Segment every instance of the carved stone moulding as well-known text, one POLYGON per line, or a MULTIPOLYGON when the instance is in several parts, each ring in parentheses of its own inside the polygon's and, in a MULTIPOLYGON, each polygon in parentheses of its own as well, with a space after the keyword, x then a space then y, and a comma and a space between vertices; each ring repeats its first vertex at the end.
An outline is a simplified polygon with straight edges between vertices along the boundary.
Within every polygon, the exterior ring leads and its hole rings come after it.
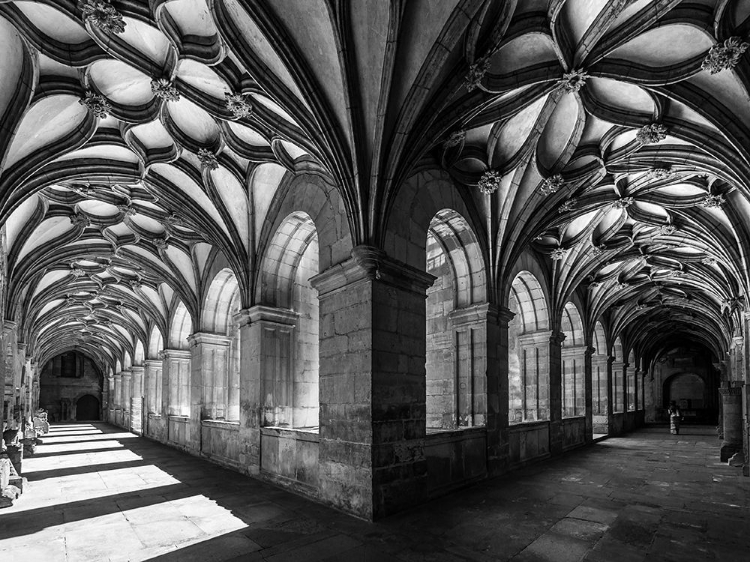
POLYGON ((126 24, 122 16, 108 0, 85 0, 79 4, 85 20, 95 26, 104 31, 115 33, 124 33, 126 24))
POLYGON ((653 123, 640 128, 636 135, 636 140, 642 144, 652 144, 660 142, 666 138, 667 130, 665 126, 658 123, 653 123))
POLYGON ((716 195, 710 194, 701 200, 699 204, 705 208, 720 208, 725 201, 723 195, 719 194, 716 195))
POLYGON ((252 105, 247 100, 245 95, 241 94, 236 94, 226 93, 225 102, 227 109, 238 119, 249 116, 252 112, 252 105))
POLYGON ((577 205, 577 201, 574 199, 569 199, 564 202, 561 205, 558 209, 558 213, 561 214, 569 212, 575 209, 577 205))
POLYGON ((198 150, 197 156, 200 162, 203 169, 213 170, 217 169, 219 165, 218 163, 217 156, 211 151, 208 149, 202 148, 198 150))
POLYGON ((87 91, 84 97, 79 100, 79 104, 85 106, 97 117, 101 119, 107 118, 111 110, 111 107, 107 99, 103 96, 96 94, 91 91, 87 91))
POLYGON ((444 148, 451 148, 459 145, 464 142, 466 134, 465 130, 457 130, 452 132, 444 142, 443 145, 444 148))
POLYGON ((717 44, 711 47, 708 54, 702 63, 702 69, 707 71, 711 74, 715 74, 725 70, 731 70, 736 66, 744 53, 750 46, 739 37, 734 36, 727 39, 721 44, 717 44))
POLYGON ((562 188, 564 184, 564 180, 561 174, 555 174, 543 180, 540 186, 540 191, 543 195, 547 195, 554 194, 562 188))
POLYGON ((178 101, 180 98, 180 93, 174 85, 173 82, 165 78, 151 80, 151 89, 153 94, 163 100, 168 101, 178 101))
POLYGON ((558 82, 558 87, 568 93, 574 93, 579 91, 584 86, 589 75, 585 71, 578 69, 564 74, 562 78, 558 82))
POLYGON ((490 62, 488 58, 479 58, 476 63, 470 65, 469 70, 463 84, 468 92, 471 92, 481 85, 481 83, 490 65, 490 62))
POLYGON ((481 177, 477 185, 480 191, 485 194, 492 194, 500 187, 501 177, 499 172, 492 170, 487 170, 481 177))
POLYGON ((568 250, 561 248, 554 248, 550 253, 550 258, 554 261, 559 261, 563 259, 564 259, 567 254, 568 250))

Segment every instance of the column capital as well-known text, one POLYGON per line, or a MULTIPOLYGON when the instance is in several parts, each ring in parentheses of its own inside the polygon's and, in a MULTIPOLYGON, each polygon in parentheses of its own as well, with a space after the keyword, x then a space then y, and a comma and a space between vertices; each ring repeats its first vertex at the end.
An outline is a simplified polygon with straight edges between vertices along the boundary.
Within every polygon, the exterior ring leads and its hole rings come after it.
POLYGON ((552 331, 550 334, 550 344, 554 346, 561 347, 563 342, 566 338, 566 334, 560 331, 552 331))
POLYGON ((228 337, 229 336, 206 332, 196 332, 187 338, 191 348, 200 345, 205 344, 217 346, 229 346, 232 340, 228 337))
POLYGON ((257 305, 250 308, 242 310, 235 318, 241 315, 240 324, 241 326, 258 322, 262 322, 291 327, 295 327, 299 318, 299 314, 291 309, 280 308, 262 305, 257 305))
POLYGON ((726 397, 735 396, 740 397, 742 393, 742 386, 722 387, 719 388, 719 392, 722 397, 726 397))
POLYGON ((122 377, 123 378, 130 378, 132 375, 132 371, 129 367, 128 369, 123 369, 120 374, 122 377))
POLYGON ((586 347, 585 354, 588 356, 593 356, 597 351, 595 347, 589 345, 589 346, 586 347))
POLYGON ((386 253, 376 248, 369 246, 360 245, 354 248, 351 253, 351 258, 326 270, 310 279, 310 283, 318 292, 322 296, 358 281, 377 281, 422 294, 434 283, 436 277, 412 266, 388 257, 386 253))
POLYGON ((144 367, 146 368, 159 367, 163 364, 161 359, 147 359, 145 360, 144 361, 144 367))
POLYGON ((159 356, 163 359, 168 359, 172 358, 179 359, 191 359, 191 353, 189 350, 173 349, 165 349, 159 352, 159 356))
POLYGON ((482 303, 453 310, 448 316, 453 326, 457 327, 470 324, 492 321, 496 323, 499 315, 495 306, 489 303, 482 303))
POLYGON ((132 374, 143 374, 145 370, 145 366, 143 365, 133 365, 130 370, 131 370, 132 374))

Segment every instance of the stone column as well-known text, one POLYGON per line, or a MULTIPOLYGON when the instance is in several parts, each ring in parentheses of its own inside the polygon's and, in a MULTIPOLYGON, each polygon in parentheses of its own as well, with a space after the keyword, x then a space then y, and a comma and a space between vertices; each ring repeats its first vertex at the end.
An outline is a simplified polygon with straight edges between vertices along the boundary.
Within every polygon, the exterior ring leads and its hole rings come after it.
POLYGON ((132 372, 130 369, 122 370, 121 400, 122 418, 121 426, 128 431, 130 428, 131 413, 130 406, 131 408, 132 385, 132 372))
POLYGON ((166 349, 161 352, 163 359, 162 371, 163 387, 163 407, 167 415, 182 416, 187 414, 190 402, 190 368, 191 352, 187 350, 171 349, 166 349))
POLYGON ((509 464, 509 454, 508 431, 509 424, 508 359, 509 350, 508 337, 508 326, 514 315, 508 308, 497 309, 491 306, 488 310, 487 319, 487 468, 488 476, 495 476, 507 472, 509 464))
POLYGON ((122 373, 121 372, 114 374, 114 402, 115 412, 114 424, 120 426, 122 425, 123 416, 122 407, 122 373))
POLYGON ((152 414, 160 414, 162 410, 161 405, 161 401, 162 383, 161 379, 162 367, 162 360, 154 359, 149 359, 144 361, 144 392, 146 399, 146 403, 147 413, 152 414))
POLYGON ((592 357, 596 350, 593 346, 586 346, 584 356, 584 404, 585 426, 585 442, 590 442, 593 438, 593 384, 592 357))
POLYGON ((722 399, 723 429, 723 439, 720 454, 720 461, 725 462, 736 453, 742 451, 742 388, 744 383, 730 382, 718 389, 722 399))
POLYGON ((143 432, 143 381, 145 369, 144 366, 134 366, 131 368, 132 376, 132 393, 130 403, 130 430, 139 435, 143 432))
POLYGON ((549 371, 549 398, 550 410, 549 414, 550 426, 550 453, 554 455, 562 452, 563 448, 562 407, 562 343, 565 338, 565 334, 561 332, 553 331, 550 336, 549 343, 549 359, 548 363, 549 371))
POLYGON ((616 396, 615 387, 614 375, 616 371, 615 364, 617 359, 613 356, 607 356, 607 402, 608 406, 607 415, 607 424, 608 428, 607 432, 610 436, 616 433, 614 414, 616 407, 615 400, 616 396))
POLYGON ((294 347, 293 337, 298 315, 291 310, 259 305, 239 312, 234 318, 240 329, 241 364, 240 397, 240 461, 247 473, 255 475, 259 473, 261 464, 260 450, 261 442, 260 427, 265 426, 292 426, 294 347))
POLYGON ((382 252, 373 248, 359 246, 352 251, 352 258, 312 278, 310 283, 319 291, 320 313, 320 497, 326 502, 368 519, 376 519, 425 500, 427 489, 427 466, 424 450, 426 419, 426 378, 425 365, 426 343, 426 290, 436 279, 430 275, 389 258, 382 252))

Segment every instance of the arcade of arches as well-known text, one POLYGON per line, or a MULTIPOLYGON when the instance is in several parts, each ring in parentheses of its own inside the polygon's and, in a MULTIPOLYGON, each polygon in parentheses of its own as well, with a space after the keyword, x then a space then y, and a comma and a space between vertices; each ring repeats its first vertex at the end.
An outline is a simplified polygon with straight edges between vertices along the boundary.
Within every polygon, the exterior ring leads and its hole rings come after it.
POLYGON ((202 0, 0 0, 0 225, 3 421, 13 428, 42 406, 59 420, 101 419, 252 476, 267 479, 365 518, 377 518, 467 484, 653 421, 664 421, 667 402, 679 402, 687 422, 718 423, 717 457, 747 459, 750 226, 750 1, 700 0, 380 0, 375 2, 202 0))

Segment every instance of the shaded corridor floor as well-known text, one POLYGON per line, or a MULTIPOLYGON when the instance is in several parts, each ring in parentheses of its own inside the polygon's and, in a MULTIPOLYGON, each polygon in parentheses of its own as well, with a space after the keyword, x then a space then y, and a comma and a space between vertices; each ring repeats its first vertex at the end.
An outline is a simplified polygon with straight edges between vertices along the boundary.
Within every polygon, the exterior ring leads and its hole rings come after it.
POLYGON ((501 561, 649 561, 746 560, 750 543, 750 480, 742 477, 739 470, 718 462, 719 443, 712 428, 685 427, 680 436, 670 436, 666 430, 642 430, 626 437, 609 439, 498 479, 491 480, 371 525, 274 487, 105 424, 54 425, 35 455, 23 461, 29 487, 13 507, 0 511, 0 560, 22 562, 127 561, 295 561, 388 562, 501 561))

